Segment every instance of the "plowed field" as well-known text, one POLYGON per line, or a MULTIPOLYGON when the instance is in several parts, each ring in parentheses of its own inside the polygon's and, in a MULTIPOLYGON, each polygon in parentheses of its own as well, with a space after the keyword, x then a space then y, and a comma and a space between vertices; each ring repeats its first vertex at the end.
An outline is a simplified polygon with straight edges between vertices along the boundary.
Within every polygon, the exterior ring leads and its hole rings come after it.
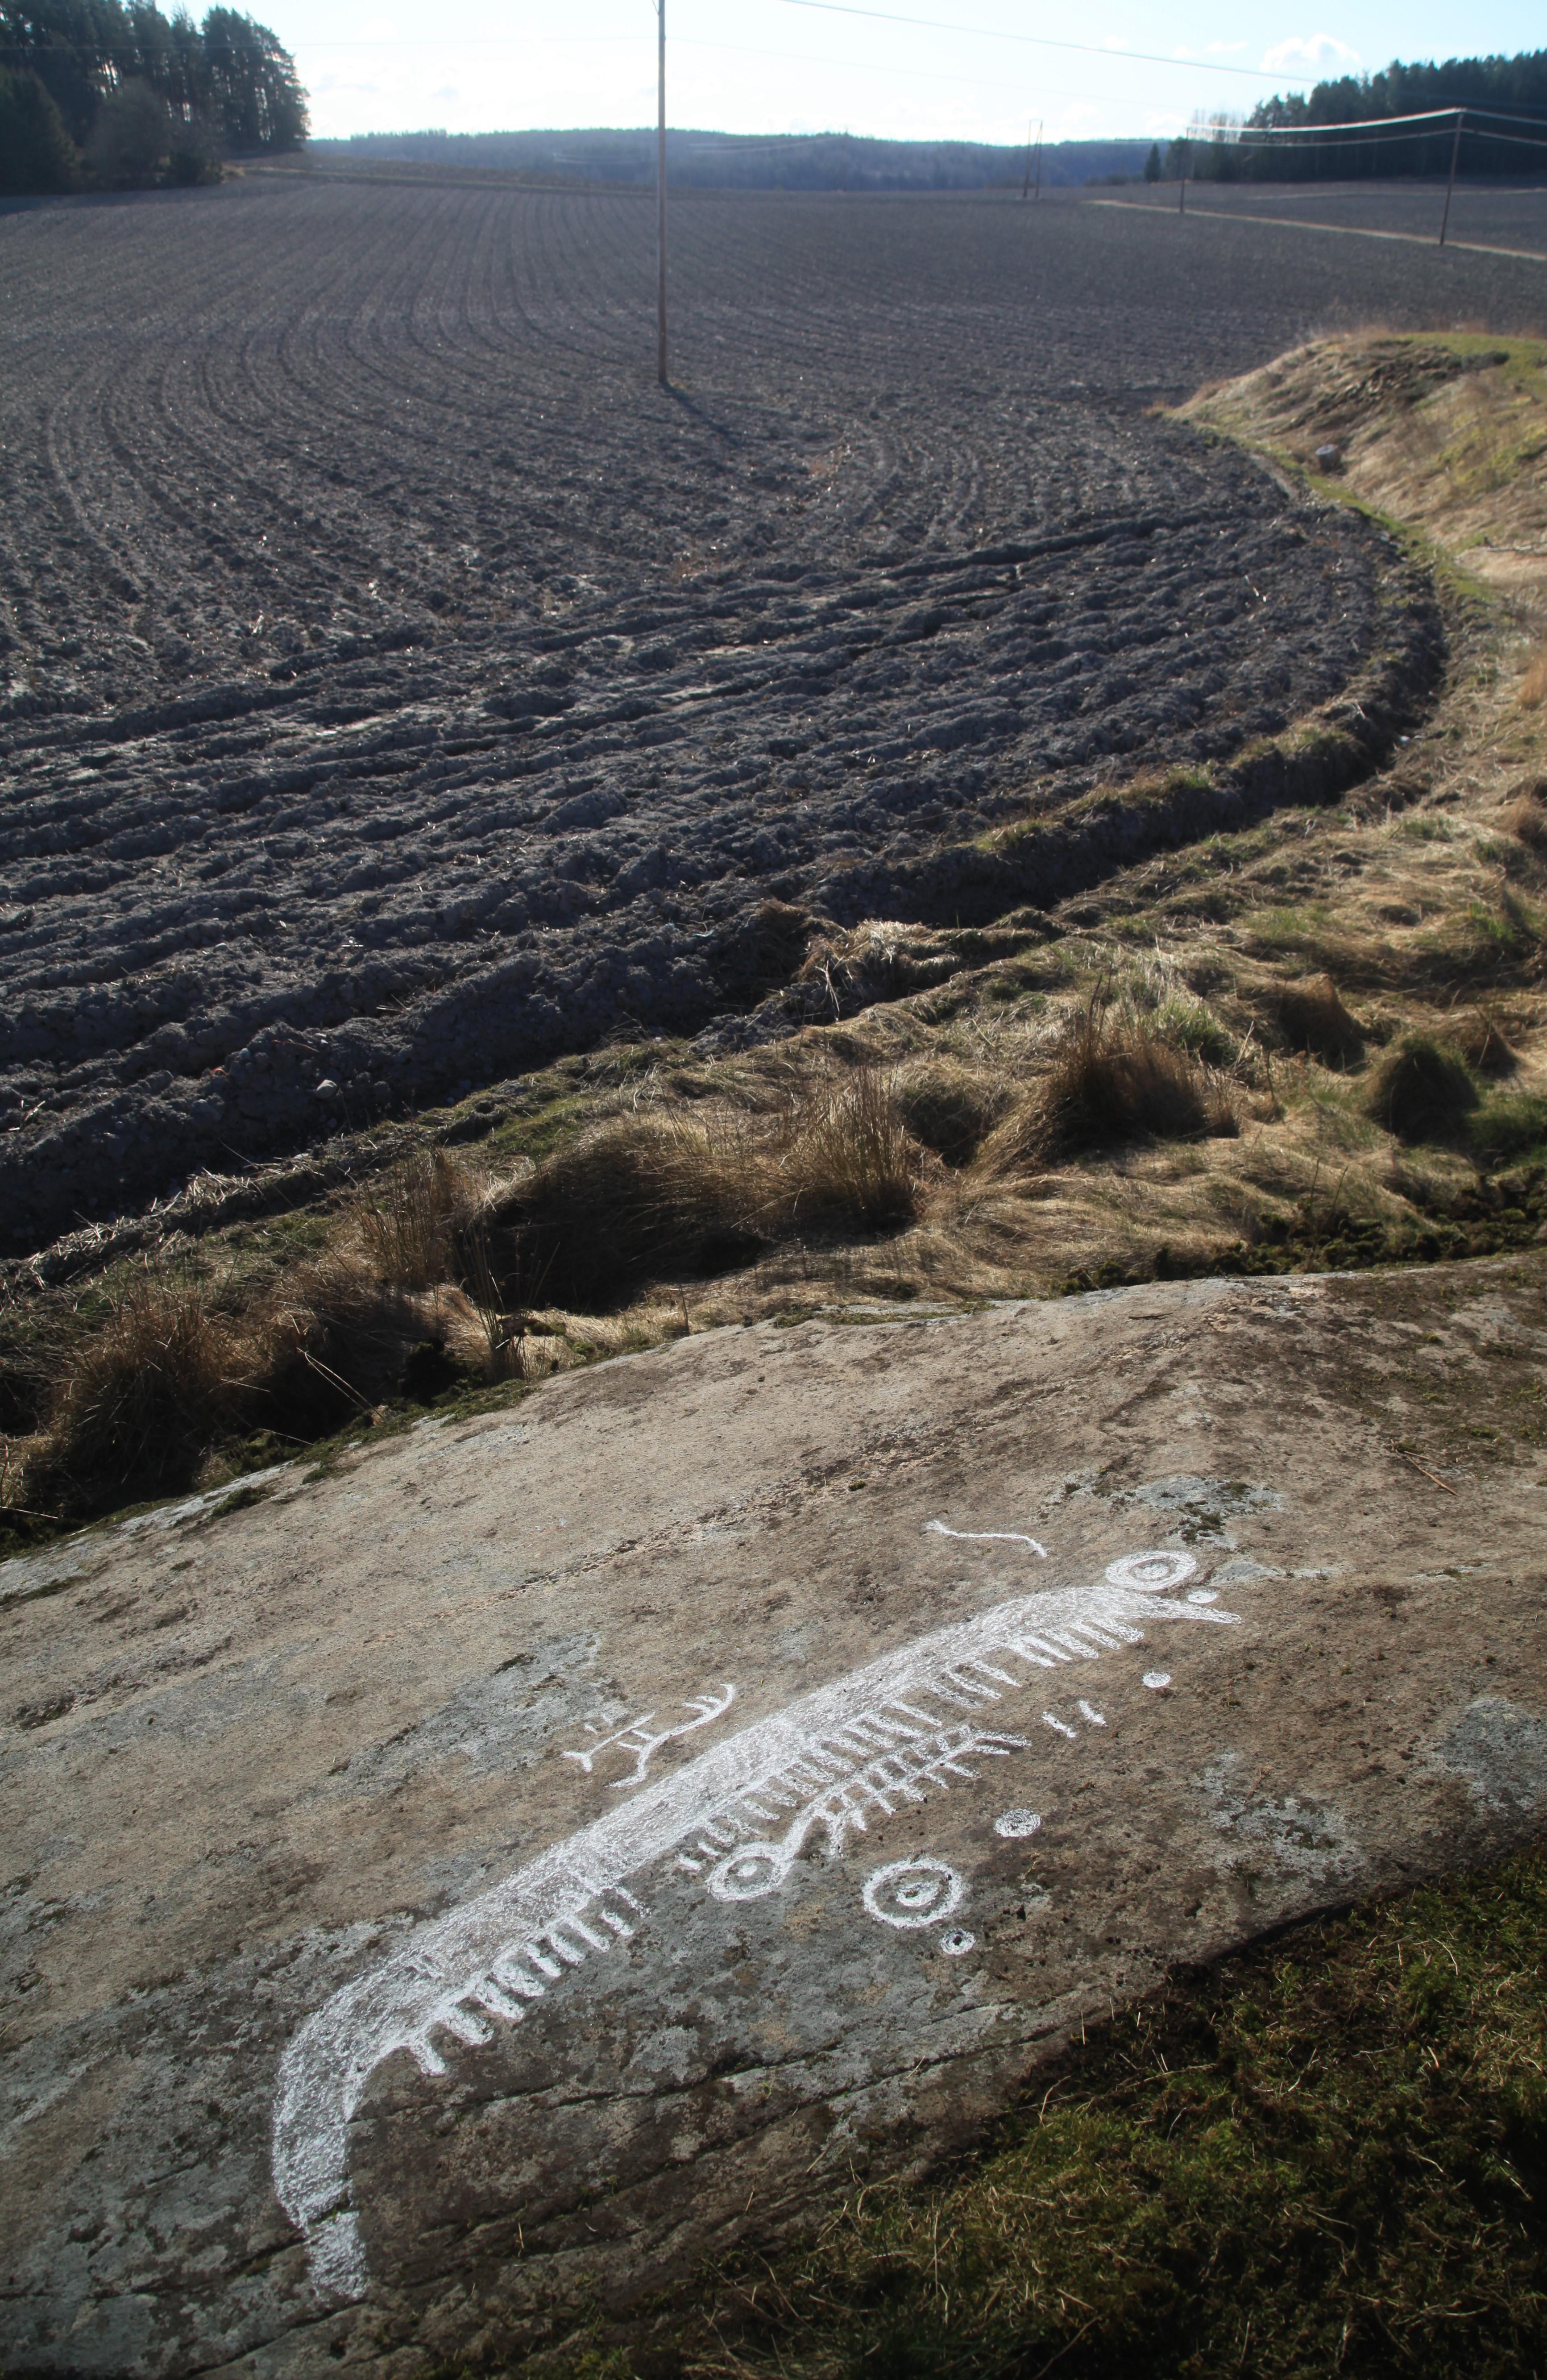
POLYGON ((915 200, 698 200, 675 210, 676 388, 653 383, 652 211, 641 199, 252 180, 213 194, 22 209, 0 217, 0 1231, 12 1249, 163 1190, 196 1166, 271 1152, 627 1031, 697 1031, 764 990, 746 924, 773 897, 840 920, 929 909, 931 857, 1028 806, 1050 812, 1107 773, 1226 757, 1338 694, 1393 634, 1393 550, 1356 516, 1305 508, 1264 474, 1145 409, 1340 319, 1526 318, 1541 298, 1535 266, 1338 243, 1078 206, 915 200))

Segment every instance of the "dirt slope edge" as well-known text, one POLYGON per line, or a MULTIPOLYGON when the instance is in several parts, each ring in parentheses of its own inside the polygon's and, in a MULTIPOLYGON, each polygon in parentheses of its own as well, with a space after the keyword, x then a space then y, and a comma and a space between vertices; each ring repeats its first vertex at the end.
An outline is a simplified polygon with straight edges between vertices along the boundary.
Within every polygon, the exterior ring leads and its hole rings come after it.
POLYGON ((833 880, 828 904, 840 924, 876 917, 969 926, 991 923, 1018 903, 1052 904, 1100 883, 1153 854, 1250 826, 1280 807, 1331 803, 1389 761, 1399 737, 1418 727, 1431 709, 1442 685, 1448 648, 1442 610, 1428 571, 1386 539, 1389 558, 1379 580, 1378 647, 1346 688, 1282 734, 1257 741, 1227 762, 1185 767, 1100 785, 1054 817, 1024 820, 896 869, 857 868, 833 880))

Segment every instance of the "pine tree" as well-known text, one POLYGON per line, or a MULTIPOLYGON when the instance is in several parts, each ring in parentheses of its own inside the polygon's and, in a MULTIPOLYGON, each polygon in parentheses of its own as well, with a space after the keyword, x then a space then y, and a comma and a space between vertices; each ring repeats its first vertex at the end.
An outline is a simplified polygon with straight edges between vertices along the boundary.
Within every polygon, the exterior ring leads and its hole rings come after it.
POLYGON ((34 71, 0 68, 0 193, 60 193, 78 188, 80 179, 80 159, 52 95, 34 71))
POLYGON ((164 103, 170 149, 161 143, 166 169, 176 181, 217 179, 220 147, 245 152, 290 151, 304 143, 308 128, 306 100, 291 58, 272 30, 230 6, 212 6, 199 28, 180 6, 169 20, 152 0, 0 0, 0 55, 6 70, 0 88, 0 189, 50 191, 79 187, 82 151, 100 131, 101 178, 119 184, 145 179, 141 154, 154 144, 145 92, 164 103), (138 137, 127 140, 131 118, 138 137))
POLYGON ((232 8, 212 6, 203 19, 201 42, 206 105, 228 146, 239 152, 290 150, 299 146, 308 130, 304 94, 296 77, 293 62, 270 30, 232 8))

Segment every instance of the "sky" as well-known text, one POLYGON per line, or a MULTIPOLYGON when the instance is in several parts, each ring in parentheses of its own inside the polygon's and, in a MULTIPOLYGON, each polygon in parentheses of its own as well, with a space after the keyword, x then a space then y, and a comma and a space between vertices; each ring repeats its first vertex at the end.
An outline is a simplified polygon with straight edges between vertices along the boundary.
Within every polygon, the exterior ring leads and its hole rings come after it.
MULTIPOLYGON (((1540 0, 1483 0, 1465 17, 1431 0, 1312 0, 1326 15, 1294 14, 1283 0, 1193 0, 1185 13, 1149 0, 869 0, 881 17, 792 0, 669 0, 669 118, 673 125, 762 135, 844 129, 861 135, 1021 142, 1038 119, 1047 140, 1113 136, 1164 138, 1185 128, 1197 111, 1247 111, 1258 97, 1389 61, 1535 49, 1543 42, 1540 0), (898 16, 935 18, 930 26, 894 21, 898 16)), ((440 128, 458 131, 642 125, 656 117, 656 11, 647 0, 247 0, 295 55, 319 136, 440 128)))

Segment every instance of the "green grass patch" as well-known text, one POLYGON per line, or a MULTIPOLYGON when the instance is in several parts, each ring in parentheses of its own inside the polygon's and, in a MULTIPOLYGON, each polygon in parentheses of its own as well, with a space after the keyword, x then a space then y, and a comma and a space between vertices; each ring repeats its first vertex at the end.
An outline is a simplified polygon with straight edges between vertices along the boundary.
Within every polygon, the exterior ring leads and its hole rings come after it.
POLYGON ((1541 1156, 1547 1142, 1547 1097, 1521 1094, 1493 1099, 1483 1102, 1469 1119, 1468 1134, 1469 1149, 1479 1162, 1497 1167, 1541 1156))
POLYGON ((1348 1213, 1342 1200, 1342 1176, 1329 1176, 1326 1185, 1298 1199, 1291 1211, 1262 1220, 1252 1238, 1205 1250, 1174 1248, 1165 1242, 1141 1254, 1101 1258, 1072 1270, 1058 1286, 1062 1296, 1170 1280, 1207 1277, 1247 1278, 1305 1271, 1360 1271, 1384 1266, 1453 1262, 1495 1256, 1537 1244, 1547 1231, 1547 1148, 1528 1151, 1530 1160, 1490 1180, 1484 1173, 1459 1188, 1421 1191, 1416 1182, 1408 1183, 1409 1213, 1389 1217, 1348 1213))
POLYGON ((1528 336, 1499 336, 1485 333, 1425 331, 1392 336, 1407 336, 1415 344, 1436 347, 1457 356, 1503 355, 1508 359, 1501 368, 1508 379, 1529 381, 1547 369, 1547 340, 1528 336))
POLYGON ((1395 832, 1404 838, 1423 843, 1452 843, 1456 838, 1456 831, 1448 821, 1428 814, 1416 814, 1404 817, 1396 822, 1395 832))
POLYGON ((1235 1038, 1203 1002, 1175 995, 1162 1002, 1155 1014, 1155 1026, 1163 1037, 1206 1064, 1221 1068, 1233 1063, 1239 1052, 1235 1038))
POLYGON ((1022 857, 1041 839, 1050 836, 1058 842, 1072 830, 1117 812, 1152 807, 1164 808, 1186 794, 1209 792, 1218 782, 1216 771, 1204 765, 1178 765, 1164 771, 1142 773, 1125 781, 1105 781, 1060 811, 1026 818, 987 831, 976 838, 977 847, 988 853, 1007 857, 1022 857))
POLYGON ((1293 953, 1311 957, 1318 956, 1333 929, 1331 913, 1327 904, 1320 903, 1268 907, 1248 917, 1244 922, 1253 944, 1265 951, 1293 953))
POLYGON ((1510 886, 1503 885, 1493 902, 1473 899, 1451 911, 1434 932, 1424 937, 1421 945, 1422 962, 1432 978, 1459 985, 1533 977, 1541 962, 1542 938, 1539 915, 1510 886))
POLYGON ((489 1156, 506 1160, 527 1158, 538 1163, 595 1120, 596 1105, 595 1093, 586 1088, 577 1089, 571 1081, 538 1077, 529 1088, 521 1109, 501 1120, 491 1132, 486 1145, 489 1156))
POLYGON ((775 2372, 854 2380, 1199 2380, 1410 2374, 1432 2380, 1517 2380, 1542 2371, 1547 2349, 1547 1855, 1533 1850, 1501 1866, 1315 1925, 1181 1980, 1105 2026, 1037 2079, 1027 2105, 990 2151, 933 2179, 873 2185, 838 2212, 803 2251, 727 2265, 681 2313, 652 2323, 647 2352, 593 2347, 596 2372, 775 2372))

